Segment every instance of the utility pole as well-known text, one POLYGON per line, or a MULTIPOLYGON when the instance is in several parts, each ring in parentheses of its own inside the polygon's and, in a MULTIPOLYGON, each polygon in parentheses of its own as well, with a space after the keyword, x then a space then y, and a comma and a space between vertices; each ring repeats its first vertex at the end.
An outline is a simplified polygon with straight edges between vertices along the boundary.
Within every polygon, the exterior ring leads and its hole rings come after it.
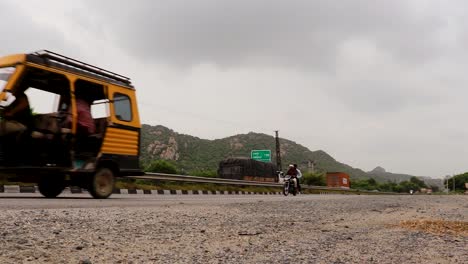
POLYGON ((444 176, 443 180, 442 178, 443 187, 443 191, 446 192, 446 182, 447 176, 444 176))
POLYGON ((447 175, 447 179, 446 183, 447 189, 447 194, 450 191, 454 192, 455 190, 455 178, 454 176, 450 177, 450 175, 447 175), (452 180, 452 186, 450 186, 450 180, 452 180), (452 187, 452 190, 450 190, 450 187, 452 187))
POLYGON ((315 171, 315 166, 316 164, 314 160, 309 160, 308 163, 308 171, 314 173, 315 171))
POLYGON ((453 190, 455 193, 455 176, 452 177, 453 186, 453 190))
POLYGON ((277 169, 280 171, 282 171, 282 165, 281 158, 280 145, 278 132, 280 131, 276 130, 275 132, 276 146, 276 157, 277 169))
POLYGON ((447 187, 447 193, 451 192, 450 191, 449 186, 449 182, 450 176, 448 176, 447 179, 446 183, 447 187))

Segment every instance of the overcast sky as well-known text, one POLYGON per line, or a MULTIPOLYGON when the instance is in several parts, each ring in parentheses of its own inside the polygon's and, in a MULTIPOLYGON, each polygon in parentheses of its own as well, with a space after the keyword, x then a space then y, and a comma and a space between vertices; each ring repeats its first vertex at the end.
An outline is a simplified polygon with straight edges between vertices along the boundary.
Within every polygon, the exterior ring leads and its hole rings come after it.
POLYGON ((49 49, 131 77, 137 89, 141 116, 144 123, 165 125, 178 132, 211 139, 252 131, 274 135, 273 130, 280 129, 280 135, 314 150, 322 149, 340 161, 365 170, 381 165, 389 171, 436 177, 468 171, 468 77, 467 71, 468 5, 465 1, 393 0, 316 1, 312 0, 218 0, 124 1, 108 0, 94 1, 0 0, 0 16, 3 22, 0 28, 0 55, 49 49))

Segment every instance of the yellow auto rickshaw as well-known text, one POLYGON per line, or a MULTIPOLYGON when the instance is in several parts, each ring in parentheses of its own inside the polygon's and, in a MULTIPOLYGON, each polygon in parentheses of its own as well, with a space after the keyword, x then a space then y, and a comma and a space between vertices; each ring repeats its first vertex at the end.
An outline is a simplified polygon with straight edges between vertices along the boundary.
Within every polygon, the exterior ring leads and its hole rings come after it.
POLYGON ((37 183, 40 193, 46 197, 51 198, 58 196, 67 186, 77 186, 87 189, 94 198, 107 198, 112 194, 116 177, 142 174, 139 165, 139 147, 141 127, 136 98, 135 90, 129 78, 77 60, 52 52, 44 50, 38 52, 8 56, 0 59, 0 173, 3 177, 26 183, 37 183))

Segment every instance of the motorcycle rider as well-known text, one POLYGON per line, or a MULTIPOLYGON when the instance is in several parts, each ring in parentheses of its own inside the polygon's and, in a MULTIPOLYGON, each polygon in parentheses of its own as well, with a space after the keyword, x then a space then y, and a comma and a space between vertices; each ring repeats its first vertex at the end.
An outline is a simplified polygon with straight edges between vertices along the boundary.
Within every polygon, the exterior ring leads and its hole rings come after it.
POLYGON ((301 193, 300 179, 302 178, 302 174, 300 170, 297 168, 297 164, 293 164, 293 165, 296 170, 297 174, 296 176, 297 180, 296 179, 297 183, 297 187, 298 193, 301 193))
POLYGON ((298 185, 298 180, 297 178, 298 172, 296 168, 293 164, 290 164, 288 170, 286 174, 292 178, 293 179, 295 179, 296 185, 297 187, 298 185))

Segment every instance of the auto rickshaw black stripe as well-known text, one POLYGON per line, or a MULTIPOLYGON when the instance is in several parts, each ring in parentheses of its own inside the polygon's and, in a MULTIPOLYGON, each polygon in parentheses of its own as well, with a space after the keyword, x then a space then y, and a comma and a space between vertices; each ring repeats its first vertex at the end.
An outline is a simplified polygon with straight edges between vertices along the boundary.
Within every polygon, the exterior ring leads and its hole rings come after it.
POLYGON ((120 173, 121 176, 130 175, 143 175, 142 171, 139 168, 139 160, 138 156, 128 155, 103 154, 101 158, 100 157, 100 162, 107 161, 111 161, 114 163, 119 165, 119 169, 120 173))

